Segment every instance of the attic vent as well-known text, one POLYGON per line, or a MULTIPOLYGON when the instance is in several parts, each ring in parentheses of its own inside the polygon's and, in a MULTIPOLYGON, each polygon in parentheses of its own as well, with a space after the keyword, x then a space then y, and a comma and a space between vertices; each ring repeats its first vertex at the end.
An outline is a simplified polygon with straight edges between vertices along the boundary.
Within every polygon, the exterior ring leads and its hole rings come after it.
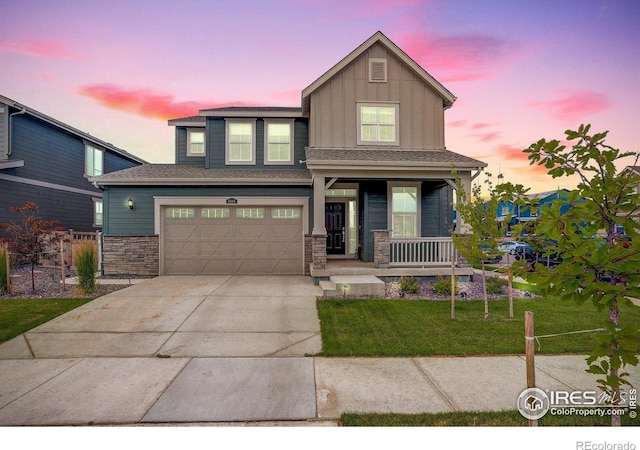
POLYGON ((387 82, 387 60, 383 59, 371 58, 369 61, 369 82, 387 82))

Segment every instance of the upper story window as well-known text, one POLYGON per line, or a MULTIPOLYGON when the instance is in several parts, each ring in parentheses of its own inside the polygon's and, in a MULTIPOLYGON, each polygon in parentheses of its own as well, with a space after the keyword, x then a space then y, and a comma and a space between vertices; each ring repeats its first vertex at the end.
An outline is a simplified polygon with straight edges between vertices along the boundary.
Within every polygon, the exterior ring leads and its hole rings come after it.
POLYGON ((358 139, 358 145, 399 145, 398 120, 399 104, 394 104, 358 103, 358 124, 359 128, 358 139))
POLYGON ((205 156, 205 133, 204 129, 188 129, 187 132, 188 137, 187 150, 187 156, 205 156))
POLYGON ((226 163, 230 165, 254 165, 256 162, 255 153, 256 155, 255 130, 255 120, 247 121, 235 121, 228 120, 226 123, 226 163))
POLYGON ((267 165, 272 164, 293 165, 293 120, 278 121, 274 120, 265 121, 265 158, 264 163, 267 165))
POLYGON ((98 176, 103 174, 103 164, 104 154, 103 150, 92 146, 93 145, 85 144, 85 175, 90 176, 98 176))

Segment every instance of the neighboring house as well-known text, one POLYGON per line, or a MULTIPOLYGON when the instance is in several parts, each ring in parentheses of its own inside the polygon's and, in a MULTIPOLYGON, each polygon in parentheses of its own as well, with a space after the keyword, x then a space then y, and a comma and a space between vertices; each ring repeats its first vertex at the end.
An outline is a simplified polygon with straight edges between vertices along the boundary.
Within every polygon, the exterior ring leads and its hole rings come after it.
POLYGON ((32 201, 39 206, 38 215, 47 220, 56 220, 62 228, 90 232, 102 228, 103 216, 102 191, 89 181, 91 177, 141 164, 145 161, 127 152, 33 109, 0 95, 0 222, 15 221, 20 218, 7 208, 14 206, 23 206, 26 201, 32 201))
MULTIPOLYGON (((527 205, 517 205, 512 202, 501 201, 498 205, 497 214, 498 221, 504 222, 509 216, 509 220, 504 229, 505 236, 511 236, 512 226, 519 224, 537 220, 539 214, 555 200, 566 199, 569 191, 566 189, 558 189, 556 190, 527 195, 528 199, 527 205)), ((561 208, 562 215, 568 211, 569 206, 566 205, 561 208)))
POLYGON ((318 274, 327 268, 327 259, 349 259, 375 263, 376 267, 401 265, 450 267, 453 187, 457 175, 470 192, 471 178, 487 164, 445 149, 444 113, 457 98, 379 31, 303 90, 301 107, 232 107, 201 110, 198 116, 170 120, 176 135, 175 164, 148 164, 93 178, 104 191, 104 265, 106 273, 171 274, 318 274))

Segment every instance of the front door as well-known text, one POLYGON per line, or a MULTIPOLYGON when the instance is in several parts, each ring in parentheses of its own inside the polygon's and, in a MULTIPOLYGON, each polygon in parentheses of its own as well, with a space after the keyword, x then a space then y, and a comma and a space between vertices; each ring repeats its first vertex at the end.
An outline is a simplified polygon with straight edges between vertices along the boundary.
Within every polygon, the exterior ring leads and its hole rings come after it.
POLYGON ((345 255, 345 202, 332 202, 325 204, 325 217, 327 236, 327 242, 326 251, 328 255, 345 255))

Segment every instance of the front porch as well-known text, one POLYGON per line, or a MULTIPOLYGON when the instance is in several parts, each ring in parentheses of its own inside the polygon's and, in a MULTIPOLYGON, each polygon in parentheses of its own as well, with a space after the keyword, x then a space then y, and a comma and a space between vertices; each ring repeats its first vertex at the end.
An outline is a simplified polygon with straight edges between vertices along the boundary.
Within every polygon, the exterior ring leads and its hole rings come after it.
POLYGON ((311 275, 316 283, 320 280, 327 279, 333 276, 349 276, 372 275, 387 281, 409 276, 414 277, 425 277, 450 276, 452 271, 452 260, 456 276, 473 276, 473 268, 461 258, 455 250, 451 238, 443 237, 432 237, 409 239, 391 239, 389 230, 376 230, 374 234, 374 262, 366 262, 354 259, 326 259, 324 265, 311 262, 309 266, 311 275))

